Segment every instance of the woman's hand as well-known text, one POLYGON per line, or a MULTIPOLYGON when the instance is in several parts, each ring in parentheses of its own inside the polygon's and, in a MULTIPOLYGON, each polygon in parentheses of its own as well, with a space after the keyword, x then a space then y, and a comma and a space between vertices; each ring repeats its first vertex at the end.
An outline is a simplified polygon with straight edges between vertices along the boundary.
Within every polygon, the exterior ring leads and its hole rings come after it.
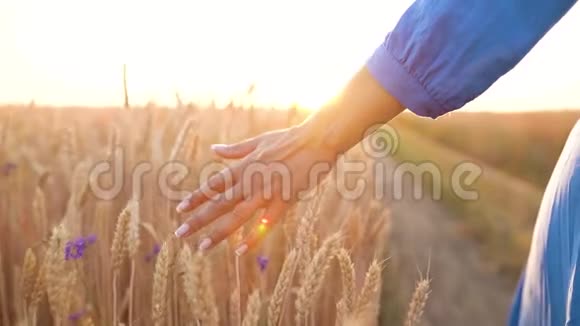
POLYGON ((237 248, 236 252, 239 256, 254 245, 266 231, 279 221, 288 206, 297 199, 301 192, 311 189, 319 183, 323 174, 328 173, 336 161, 337 155, 346 151, 360 141, 369 132, 368 128, 385 123, 403 111, 404 107, 391 95, 383 89, 371 75, 367 69, 363 68, 356 74, 336 100, 311 116, 307 121, 296 127, 266 133, 234 145, 214 145, 213 150, 220 156, 230 159, 239 159, 228 168, 213 176, 203 185, 192 193, 178 205, 177 210, 181 213, 193 212, 175 232, 176 237, 185 237, 210 224, 216 224, 212 231, 199 242, 199 250, 205 250, 214 246, 248 221, 258 209, 265 208, 264 217, 258 221, 264 225, 256 226, 237 248))
POLYGON ((177 207, 178 212, 185 213, 193 211, 175 233, 179 237, 185 237, 212 223, 216 224, 211 232, 200 241, 199 250, 206 250, 216 245, 249 220, 257 210, 264 208, 264 215, 257 221, 264 226, 256 225, 235 251, 239 256, 258 242, 263 235, 280 220, 289 205, 293 203, 303 191, 307 191, 317 185, 324 175, 330 171, 336 160, 336 151, 313 138, 308 122, 297 127, 269 132, 233 145, 213 145, 212 150, 218 155, 227 159, 240 159, 229 167, 208 179, 206 183, 183 200, 177 207))

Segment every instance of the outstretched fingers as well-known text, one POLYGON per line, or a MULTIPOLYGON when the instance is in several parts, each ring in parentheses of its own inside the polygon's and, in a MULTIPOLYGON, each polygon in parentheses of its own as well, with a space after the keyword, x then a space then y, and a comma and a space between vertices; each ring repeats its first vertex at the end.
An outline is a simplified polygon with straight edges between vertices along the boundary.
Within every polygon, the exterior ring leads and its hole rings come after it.
POLYGON ((232 210, 243 198, 242 186, 239 182, 238 184, 208 201, 203 205, 184 222, 175 232, 175 236, 179 238, 187 236, 196 232, 214 221, 214 220, 232 210))
POLYGON ((211 249, 238 229, 251 218, 256 211, 264 206, 266 202, 261 195, 257 196, 254 196, 250 199, 240 202, 233 211, 222 218, 220 223, 213 229, 211 233, 202 239, 199 244, 199 250, 202 251, 211 249))
POLYGON ((240 163, 224 169, 211 177, 196 190, 191 193, 179 203, 176 209, 178 213, 183 213, 191 211, 195 209, 210 199, 232 187, 235 182, 235 176, 241 169, 240 163))

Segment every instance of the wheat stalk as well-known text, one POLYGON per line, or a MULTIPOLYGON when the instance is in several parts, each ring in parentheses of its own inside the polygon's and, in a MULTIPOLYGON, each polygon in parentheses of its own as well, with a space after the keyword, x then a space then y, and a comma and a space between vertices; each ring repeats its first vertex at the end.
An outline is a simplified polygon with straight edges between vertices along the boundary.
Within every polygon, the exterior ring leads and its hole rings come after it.
POLYGON ((210 284, 211 280, 209 279, 211 271, 208 263, 205 258, 200 253, 192 255, 189 246, 184 246, 180 253, 179 261, 180 269, 182 276, 183 288, 189 308, 192 312, 195 319, 205 324, 217 324, 218 319, 217 312, 215 308, 215 298, 210 284))
POLYGON ((131 208, 130 204, 124 208, 118 217, 116 225, 113 239, 111 247, 111 257, 113 269, 115 271, 119 271, 123 263, 127 256, 128 250, 127 251, 128 245, 126 236, 127 236, 129 225, 131 218, 131 208))
POLYGON ((356 308, 355 314, 361 314, 366 311, 366 312, 371 313, 371 312, 376 313, 377 312, 376 307, 377 307, 376 300, 380 291, 381 285, 381 280, 382 266, 377 260, 373 260, 366 274, 365 280, 363 286, 359 295, 357 299, 356 308))
POLYGON ((67 313, 66 298, 66 278, 64 262, 64 248, 66 240, 68 237, 67 232, 62 224, 54 228, 49 244, 47 255, 46 283, 45 282, 49 302, 51 310, 57 320, 60 320, 67 313))
POLYGON ((238 325, 242 322, 238 319, 241 314, 239 310, 238 310, 240 305, 239 300, 240 292, 239 288, 236 287, 230 296, 229 301, 229 325, 238 325))
POLYGON ((202 287, 202 275, 203 271, 202 260, 196 255, 195 260, 188 245, 184 245, 179 254, 178 261, 178 266, 181 272, 183 289, 188 306, 188 310, 192 312, 195 319, 202 319, 203 309, 200 308, 203 303, 197 293, 202 287))
POLYGON ((119 130, 116 126, 112 125, 111 127, 111 131, 109 135, 107 150, 106 155, 107 159, 112 160, 113 160, 115 153, 118 147, 120 150, 120 143, 119 130))
POLYGON ((344 248, 340 248, 336 257, 339 265, 342 284, 342 296, 337 306, 337 309, 340 319, 353 313, 355 302, 355 274, 354 265, 350 258, 350 254, 344 248))
POLYGON ((128 255, 130 259, 135 259, 137 255, 140 243, 139 229, 140 223, 139 201, 136 199, 132 199, 128 204, 126 209, 129 214, 126 228, 125 241, 128 255))
POLYGON ((306 314, 310 310, 318 296, 322 287, 326 273, 330 267, 330 263, 338 250, 341 239, 341 233, 336 233, 325 240, 321 248, 317 251, 312 260, 306 269, 303 283, 297 293, 296 306, 296 312, 295 321, 298 326, 304 323, 306 314))
POLYGON ((46 254, 44 260, 40 266, 36 275, 34 282, 33 288, 31 293, 30 308, 33 312, 33 318, 35 315, 35 311, 39 304, 41 302, 46 291, 46 271, 48 267, 49 260, 46 254))
POLYGON ((427 301, 430 293, 430 279, 421 279, 417 284, 410 303, 409 308, 405 322, 404 326, 418 326, 421 320, 424 310, 427 301))
POLYGON ((242 326, 257 326, 260 318, 261 304, 260 294, 258 289, 253 291, 248 300, 245 316, 242 323, 242 326))
POLYGON ((46 200, 44 192, 41 187, 37 185, 35 192, 32 207, 33 205, 33 216, 35 225, 40 229, 40 234, 45 237, 46 229, 47 218, 46 211, 46 200))
POLYGON ((182 152, 189 135, 191 129, 193 125, 193 119, 187 119, 180 130, 170 154, 169 160, 172 161, 178 160, 182 152))
POLYGON ((205 306, 204 304, 205 311, 204 315, 206 316, 206 324, 215 326, 219 325, 219 315, 216 304, 216 299, 214 291, 213 293, 212 282, 211 273, 212 273, 210 264, 206 262, 205 266, 202 281, 203 279, 203 292, 205 300, 204 299, 205 306))
POLYGON ((288 290, 292 282, 296 265, 296 261, 298 256, 298 251, 294 248, 287 256, 284 262, 268 307, 268 326, 276 326, 281 318, 285 300, 287 296, 288 290))
POLYGON ((136 260, 140 242, 139 231, 140 222, 139 201, 136 199, 132 199, 128 206, 130 210, 130 217, 127 225, 126 234, 126 239, 128 255, 131 260, 130 282, 129 289, 129 326, 133 325, 134 296, 135 276, 135 260, 136 260))
POLYGON ((67 273, 63 281, 64 288, 62 300, 63 311, 65 315, 66 314, 71 311, 70 307, 73 302, 79 303, 80 301, 78 293, 75 291, 78 291, 77 286, 79 280, 77 271, 78 270, 74 269, 67 273))
POLYGON ((131 201, 122 211, 118 216, 113 238, 111 248, 111 255, 113 274, 112 282, 113 296, 113 325, 117 325, 118 317, 117 311, 118 309, 117 280, 119 276, 120 270, 127 256, 128 249, 127 235, 131 218, 131 201))
POLYGON ((312 238, 314 235, 314 229, 319 217, 319 206, 321 201, 323 188, 319 187, 315 196, 312 202, 308 207, 308 212, 302 216, 298 225, 296 235, 296 242, 295 246, 300 249, 300 254, 297 262, 298 264, 298 269, 299 277, 302 282, 306 272, 306 268, 311 258, 312 252, 310 251, 312 248, 312 238))
POLYGON ((76 142, 75 133, 72 127, 63 129, 60 135, 61 139, 61 146, 59 149, 59 153, 60 163, 64 168, 65 173, 67 173, 67 178, 70 178, 71 174, 74 170, 77 160, 78 147, 76 142))
POLYGON ((165 325, 167 308, 168 276, 169 278, 169 259, 170 261, 168 244, 165 242, 162 246, 156 261, 153 279, 152 304, 152 317, 155 325, 165 325))
POLYGON ((35 283, 37 276, 38 265, 36 256, 33 251, 29 247, 26 251, 24 258, 23 266, 22 271, 22 286, 23 296, 26 304, 29 305, 33 296, 35 283))

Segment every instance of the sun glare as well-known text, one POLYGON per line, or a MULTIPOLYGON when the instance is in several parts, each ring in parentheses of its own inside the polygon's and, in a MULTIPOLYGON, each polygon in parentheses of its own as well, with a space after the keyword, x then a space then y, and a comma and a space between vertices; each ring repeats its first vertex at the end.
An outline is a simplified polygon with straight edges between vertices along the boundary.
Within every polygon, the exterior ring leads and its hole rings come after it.
POLYGON ((262 0, 200 2, 170 1, 161 3, 102 1, 90 4, 63 0, 48 1, 13 2, 0 9, 0 35, 5 34, 11 46, 4 51, 14 62, 3 70, 23 84, 13 93, 19 101, 26 102, 32 99, 45 103, 66 105, 73 104, 106 105, 117 104, 121 97, 121 66, 127 64, 130 95, 133 103, 155 102, 173 104, 177 92, 184 101, 215 101, 225 103, 231 100, 251 101, 262 106, 285 107, 295 104, 308 109, 316 109, 329 100, 343 85, 352 72, 360 66, 382 37, 380 29, 355 51, 344 52, 353 45, 346 45, 338 35, 345 32, 340 23, 352 15, 350 8, 341 4, 332 5, 333 13, 327 12, 321 25, 322 15, 331 2, 307 6, 313 11, 303 10, 307 3, 275 4, 262 0), (257 85, 250 97, 246 91, 251 84, 257 85))
MULTIPOLYGON (((252 101, 256 106, 285 107, 295 104, 303 108, 316 109, 336 95, 353 73, 358 70, 412 1, 362 0, 358 1, 302 0, 289 1, 245 0, 186 1, 170 0, 162 2, 101 0, 97 2, 61 0, 9 0, 0 2, 0 90, 0 103, 27 103, 32 100, 38 103, 54 105, 119 105, 123 98, 121 77, 123 64, 127 64, 131 104, 142 105, 151 101, 161 104, 174 105, 176 92, 183 101, 227 103, 231 101, 252 101), (250 97, 247 92, 249 85, 256 85, 250 97)), ((580 103, 575 91, 580 83, 580 65, 573 65, 580 52, 580 47, 570 40, 579 26, 580 9, 576 8, 563 19, 516 69, 498 82, 472 106, 512 108, 519 107, 574 107, 580 103)))

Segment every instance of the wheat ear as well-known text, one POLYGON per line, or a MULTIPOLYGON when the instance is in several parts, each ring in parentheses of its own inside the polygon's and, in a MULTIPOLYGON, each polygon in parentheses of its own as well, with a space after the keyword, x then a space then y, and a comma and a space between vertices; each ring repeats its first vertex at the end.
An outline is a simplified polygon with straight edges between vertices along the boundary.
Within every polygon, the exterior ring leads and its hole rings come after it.
POLYGON ((193 119, 188 119, 183 125, 181 129, 180 130, 175 142, 170 154, 170 161, 174 161, 177 160, 182 152, 191 129, 193 125, 193 119))
POLYGON ((127 227, 126 234, 126 239, 128 255, 131 260, 129 294, 129 318, 128 322, 129 326, 133 325, 134 300, 135 270, 136 266, 135 262, 136 260, 140 242, 139 231, 140 220, 139 203, 138 199, 132 199, 128 207, 130 208, 130 216, 127 227))
POLYGON ((292 282, 296 265, 296 261, 298 256, 298 251, 294 248, 287 256, 284 262, 268 307, 268 326, 276 326, 281 316, 283 309, 285 300, 287 296, 288 290, 292 282))
POLYGON ((240 312, 238 311, 240 303, 239 302, 238 303, 240 294, 239 288, 236 287, 235 289, 230 296, 229 303, 229 325, 238 325, 241 323, 238 319, 240 315, 240 312))
POLYGON ((377 260, 373 260, 366 274, 365 280, 362 288, 357 300, 356 309, 356 314, 370 313, 374 314, 379 311, 375 310, 378 306, 376 302, 378 296, 381 288, 381 282, 382 266, 377 260))
POLYGON ((111 247, 111 256, 113 272, 112 285, 113 293, 113 325, 116 325, 118 320, 117 311, 118 307, 117 282, 119 276, 120 270, 127 255, 127 236, 129 224, 131 217, 131 208, 130 205, 122 210, 118 217, 111 247))
POLYGON ((338 252, 337 259, 341 273, 342 289, 342 295, 341 302, 343 302, 344 308, 348 314, 352 313, 354 309, 355 299, 355 272, 354 265, 347 250, 342 247, 338 252))
POLYGON ((313 305, 321 290, 326 273, 330 267, 332 259, 338 251, 341 238, 341 233, 336 233, 325 240, 323 244, 314 256, 312 260, 306 269, 303 283, 297 293, 296 306, 296 314, 295 318, 297 326, 301 325, 305 322, 305 317, 307 313, 313 305))
POLYGON ((418 326, 421 320, 428 297, 430 293, 430 279, 423 279, 418 282, 409 305, 409 308, 404 326, 418 326))
POLYGON ((168 244, 165 242, 162 246, 157 258, 153 279, 152 302, 152 317, 155 325, 165 325, 167 308, 167 300, 169 268, 169 259, 170 261, 168 244))
POLYGON ((260 319, 261 304, 260 294, 258 289, 253 291, 248 300, 245 316, 242 323, 242 326, 257 326, 260 319))
POLYGON ((45 284, 49 300, 50 308, 56 319, 60 319, 66 312, 65 302, 63 298, 66 294, 64 285, 65 281, 64 250, 65 243, 68 235, 63 225, 60 225, 54 228, 52 235, 49 241, 49 245, 46 260, 47 258, 46 280, 45 284))
POLYGON ((44 237, 47 231, 46 226, 47 221, 46 210, 46 198, 44 192, 40 186, 35 187, 35 193, 32 206, 33 206, 33 216, 35 225, 39 228, 40 234, 44 237))
POLYGON ((22 271, 22 285, 23 297, 27 305, 30 304, 33 295, 35 283, 37 275, 38 265, 36 256, 30 247, 25 253, 22 271))
POLYGON ((179 255, 179 268, 182 278, 183 289, 189 309, 192 313, 194 318, 204 324, 217 324, 218 319, 217 312, 215 305, 215 297, 210 282, 210 267, 206 259, 200 253, 193 255, 189 246, 184 246, 179 255))
POLYGON ((114 234, 112 243, 111 247, 111 251, 113 270, 118 271, 121 267, 127 256, 128 250, 128 246, 127 237, 128 233, 129 223, 131 219, 132 202, 131 201, 122 211, 118 216, 114 234))

